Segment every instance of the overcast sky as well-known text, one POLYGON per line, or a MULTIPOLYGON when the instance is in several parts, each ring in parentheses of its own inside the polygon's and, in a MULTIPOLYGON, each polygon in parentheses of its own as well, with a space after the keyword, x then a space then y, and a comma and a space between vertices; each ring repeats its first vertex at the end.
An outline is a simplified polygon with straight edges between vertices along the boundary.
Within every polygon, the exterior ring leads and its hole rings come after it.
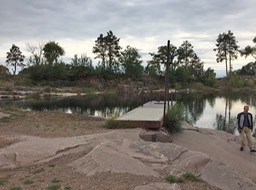
MULTIPOLYGON (((35 45, 39 43, 51 41, 58 42, 61 47, 63 47, 66 53, 64 59, 67 61, 76 54, 80 55, 85 54, 93 59, 95 56, 92 51, 95 41, 100 34, 105 35, 110 29, 120 40, 120 44, 124 50, 127 45, 137 48, 142 56, 144 63, 150 59, 149 52, 157 52, 158 47, 167 44, 167 39, 172 44, 177 47, 181 45, 183 41, 187 40, 194 46, 194 50, 204 63, 204 68, 212 67, 217 73, 224 73, 225 69, 225 63, 216 63, 216 54, 213 50, 215 46, 218 35, 229 30, 234 33, 239 46, 243 48, 248 45, 254 45, 252 40, 256 35, 256 26, 255 22, 256 0, 42 0, 0 0, 0 63, 5 65, 6 54, 10 49, 13 43, 18 46, 25 56, 29 56, 26 46, 27 43, 35 45)), ((241 58, 233 62, 234 69, 238 69, 249 62, 250 59, 241 58)))

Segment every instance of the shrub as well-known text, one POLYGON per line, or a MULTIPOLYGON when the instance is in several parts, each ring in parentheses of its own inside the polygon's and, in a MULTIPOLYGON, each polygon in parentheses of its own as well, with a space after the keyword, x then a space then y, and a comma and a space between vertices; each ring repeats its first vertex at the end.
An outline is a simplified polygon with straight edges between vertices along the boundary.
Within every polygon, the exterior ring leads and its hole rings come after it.
POLYGON ((183 179, 182 178, 171 175, 169 176, 167 176, 166 179, 169 183, 182 183, 183 181, 183 179))
POLYGON ((26 179, 23 183, 26 185, 29 185, 34 183, 34 181, 30 179, 26 179))
POLYGON ((56 178, 54 178, 50 181, 53 183, 57 183, 61 182, 61 180, 56 178))
POLYGON ((191 181, 195 181, 193 182, 198 181, 200 181, 198 180, 200 179, 191 173, 187 172, 182 175, 184 179, 185 178, 187 180, 191 181))
POLYGON ((111 129, 113 129, 120 128, 118 124, 118 122, 117 122, 113 119, 108 119, 105 123, 104 127, 111 129))
POLYGON ((227 79, 228 85, 228 86, 233 87, 242 87, 244 86, 244 82, 243 78, 242 78, 236 74, 234 73, 230 73, 227 79))
POLYGON ((187 180, 190 181, 194 182, 199 181, 200 181, 200 179, 192 174, 193 173, 187 172, 185 173, 181 176, 179 177, 171 175, 166 177, 166 180, 170 183, 181 183, 187 180))
POLYGON ((166 123, 164 127, 170 132, 179 132, 181 129, 181 123, 184 119, 184 105, 180 103, 177 103, 171 108, 167 111, 166 119, 166 123))

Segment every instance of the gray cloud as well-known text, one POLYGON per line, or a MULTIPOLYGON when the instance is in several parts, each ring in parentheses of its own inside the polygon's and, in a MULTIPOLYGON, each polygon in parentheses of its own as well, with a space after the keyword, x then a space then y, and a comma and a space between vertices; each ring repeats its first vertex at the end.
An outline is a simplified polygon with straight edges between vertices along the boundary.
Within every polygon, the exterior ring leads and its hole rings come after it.
MULTIPOLYGON (((168 39, 175 45, 179 46, 183 40, 190 40, 194 46, 202 56, 214 53, 210 52, 214 46, 218 34, 231 30, 237 38, 238 41, 241 40, 242 47, 246 43, 250 42, 255 35, 256 27, 253 21, 256 8, 254 0, 247 0, 243 1, 237 0, 230 1, 218 0, 135 0, 76 0, 72 1, 68 0, 46 0, 42 1, 36 0, 0 0, 0 60, 2 54, 10 49, 3 49, 9 44, 9 48, 12 43, 36 40, 39 42, 43 40, 53 40, 60 41, 64 39, 82 40, 87 39, 96 39, 101 33, 106 34, 107 31, 112 30, 116 36, 122 39, 131 36, 142 44, 145 38, 155 37, 156 41, 155 51, 157 51, 157 47, 165 44, 168 39), (211 44, 213 45, 202 48, 203 44, 211 44)), ((145 52, 141 47, 136 47, 145 52)), ((215 60, 215 56, 210 59, 215 60)), ((70 50, 66 49, 66 53, 70 50)))

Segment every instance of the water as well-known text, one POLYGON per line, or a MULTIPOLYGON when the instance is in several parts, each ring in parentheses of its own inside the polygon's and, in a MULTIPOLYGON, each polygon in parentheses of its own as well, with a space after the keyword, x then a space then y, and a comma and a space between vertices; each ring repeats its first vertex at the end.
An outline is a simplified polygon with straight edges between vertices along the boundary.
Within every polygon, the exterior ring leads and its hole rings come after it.
MULTIPOLYGON (((105 94, 71 97, 55 98, 51 98, 40 100, 26 100, 16 101, 0 100, 0 107, 13 107, 17 109, 44 111, 58 111, 70 114, 76 113, 77 114, 82 114, 88 116, 98 116, 107 118, 112 117, 118 117, 148 101, 155 100, 163 100, 163 93, 159 94, 148 94, 143 97, 129 95, 111 94, 105 94)), ((211 93, 209 94, 195 93, 193 94, 177 94, 170 96, 172 100, 176 101, 179 104, 184 104, 185 110, 184 114, 187 121, 194 126, 206 128, 212 128, 229 132, 229 133, 236 134, 236 117, 239 112, 243 111, 243 105, 250 105, 250 111, 255 117, 256 109, 256 99, 253 95, 240 93, 222 94, 211 93)))

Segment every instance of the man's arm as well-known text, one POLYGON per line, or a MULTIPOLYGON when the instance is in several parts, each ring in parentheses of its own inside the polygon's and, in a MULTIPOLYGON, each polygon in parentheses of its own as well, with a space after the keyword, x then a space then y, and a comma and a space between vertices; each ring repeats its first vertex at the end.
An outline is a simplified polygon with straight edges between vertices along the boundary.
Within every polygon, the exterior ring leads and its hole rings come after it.
POLYGON ((251 118, 251 121, 250 126, 251 124, 250 129, 253 130, 253 117, 251 113, 249 114, 251 118))

